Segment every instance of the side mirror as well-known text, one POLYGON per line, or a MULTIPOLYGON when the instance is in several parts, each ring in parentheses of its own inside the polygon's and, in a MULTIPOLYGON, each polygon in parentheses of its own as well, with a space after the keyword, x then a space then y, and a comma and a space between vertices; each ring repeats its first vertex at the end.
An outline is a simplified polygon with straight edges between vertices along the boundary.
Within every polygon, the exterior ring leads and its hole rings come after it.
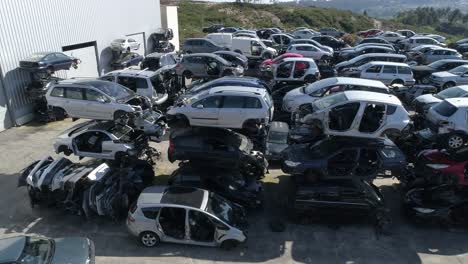
POLYGON ((205 107, 201 104, 199 104, 195 107, 198 109, 202 109, 205 107))

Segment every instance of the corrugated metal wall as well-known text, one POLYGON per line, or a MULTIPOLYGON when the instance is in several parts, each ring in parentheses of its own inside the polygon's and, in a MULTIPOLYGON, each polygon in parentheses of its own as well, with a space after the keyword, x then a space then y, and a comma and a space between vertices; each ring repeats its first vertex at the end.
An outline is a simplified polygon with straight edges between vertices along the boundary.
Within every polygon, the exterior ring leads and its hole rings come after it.
MULTIPOLYGON (((17 68, 20 60, 33 52, 44 51, 62 51, 61 47, 91 41, 97 41, 98 51, 101 57, 112 40, 132 33, 145 32, 147 37, 157 29, 161 27, 159 0, 139 0, 135 1, 121 0, 0 0, 0 68, 3 73, 3 84, 16 123, 24 123, 32 119, 32 101, 25 96, 25 87, 31 79, 29 74, 17 68)), ((0 115, 0 131, 3 125, 8 123, 1 118, 9 118, 0 115)), ((57 73, 62 76, 67 73, 57 73)))

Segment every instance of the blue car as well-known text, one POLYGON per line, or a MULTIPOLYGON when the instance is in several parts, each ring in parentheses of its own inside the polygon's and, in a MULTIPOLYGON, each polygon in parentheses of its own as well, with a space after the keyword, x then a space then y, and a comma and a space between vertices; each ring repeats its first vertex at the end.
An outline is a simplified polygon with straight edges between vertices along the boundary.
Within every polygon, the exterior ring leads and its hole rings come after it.
POLYGON ((52 73, 58 70, 68 70, 72 67, 77 68, 77 64, 81 61, 77 58, 72 57, 60 52, 37 52, 39 53, 34 53, 29 57, 20 61, 20 68, 31 71, 45 71, 49 73, 52 73))
POLYGON ((125 68, 131 66, 135 66, 139 64, 144 58, 145 57, 135 52, 131 52, 129 53, 124 53, 120 54, 119 58, 113 61, 111 65, 113 69, 120 69, 125 68))

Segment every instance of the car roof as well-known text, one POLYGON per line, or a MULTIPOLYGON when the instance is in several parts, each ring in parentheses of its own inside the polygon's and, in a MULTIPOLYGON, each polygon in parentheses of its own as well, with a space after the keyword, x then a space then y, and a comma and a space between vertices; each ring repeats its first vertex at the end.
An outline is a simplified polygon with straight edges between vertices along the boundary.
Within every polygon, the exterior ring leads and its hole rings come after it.
POLYGON ((387 53, 365 53, 367 54, 362 54, 358 56, 353 58, 353 59, 356 58, 373 57, 392 57, 399 58, 397 57, 406 58, 406 56, 401 54, 387 53))
POLYGON ((211 53, 194 53, 190 54, 186 54, 182 57, 186 58, 188 57, 203 56, 216 58, 220 57, 218 55, 211 53))
POLYGON ((226 92, 233 92, 250 93, 259 95, 263 95, 267 93, 266 89, 262 89, 258 88, 241 86, 221 86, 217 87, 214 87, 210 89, 209 90, 209 94, 221 93, 226 92))
POLYGON ((151 186, 146 188, 141 192, 141 193, 138 199, 137 204, 138 206, 151 204, 160 203, 165 189, 168 187, 166 186, 151 186))
POLYGON ((375 92, 365 91, 346 91, 342 93, 344 93, 348 100, 349 101, 361 101, 376 102, 389 104, 398 105, 402 105, 401 101, 397 97, 393 95, 375 92))
POLYGON ((170 204, 186 206, 196 208, 203 210, 205 209, 207 204, 209 193, 208 191, 202 189, 191 187, 182 187, 176 186, 178 187, 169 187, 165 189, 160 199, 160 203, 165 204, 170 204))
POLYGON ((453 98, 445 99, 445 101, 446 101, 452 105, 458 108, 459 107, 468 107, 468 97, 465 97, 461 98, 453 98))
POLYGON ((313 86, 322 87, 326 87, 334 85, 348 85, 365 86, 379 88, 383 89, 388 90, 388 87, 380 81, 367 79, 358 78, 344 77, 331 77, 333 78, 328 78, 318 81, 309 85, 313 86))
POLYGON ((409 65, 405 63, 392 62, 382 61, 372 61, 367 63, 369 65, 383 65, 394 66, 409 67, 409 65))
POLYGON ((26 243, 26 236, 15 236, 17 237, 13 237, 0 239, 0 263, 16 263, 16 262, 20 257, 23 251, 24 247, 26 243))
POLYGON ((459 52, 457 50, 448 48, 440 47, 436 48, 433 49, 435 50, 446 50, 450 51, 459 52))
POLYGON ((446 63, 453 62, 466 62, 468 65, 468 60, 458 59, 442 59, 440 60, 434 61, 439 63, 442 62, 446 63))
POLYGON ((361 50, 365 49, 376 48, 390 50, 394 51, 395 50, 389 47, 376 45, 366 45, 368 46, 363 46, 355 48, 355 50, 361 50))
POLYGON ((294 44, 290 45, 291 47, 304 46, 308 46, 317 47, 315 45, 304 43, 297 43, 299 44, 294 44))

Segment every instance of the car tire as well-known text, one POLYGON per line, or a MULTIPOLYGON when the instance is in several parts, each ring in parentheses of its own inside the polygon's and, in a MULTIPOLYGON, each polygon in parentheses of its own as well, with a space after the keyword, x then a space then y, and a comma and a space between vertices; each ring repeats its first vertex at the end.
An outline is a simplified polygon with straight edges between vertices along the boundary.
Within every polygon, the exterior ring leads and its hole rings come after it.
POLYGON ((456 85, 454 82, 448 82, 444 84, 442 88, 444 90, 448 88, 452 87, 456 85))
POLYGON ((129 52, 130 52, 131 48, 130 50, 130 47, 127 47, 126 51, 129 52))
POLYGON ((59 154, 61 152, 63 152, 65 156, 70 156, 73 152, 66 146, 63 145, 59 147, 59 152, 58 150, 59 154))
POLYGON ((157 246, 160 242, 160 238, 159 237, 156 233, 148 231, 144 232, 142 232, 139 236, 139 240, 142 245, 149 248, 157 246))
POLYGON ((223 241, 221 244, 221 248, 225 250, 230 250, 238 246, 239 242, 239 241, 231 239, 230 239, 223 241))
POLYGON ((312 75, 308 75, 304 78, 304 82, 306 83, 310 83, 309 84, 314 82, 316 81, 316 77, 312 75))
POLYGON ((447 150, 454 151, 456 151, 463 147, 465 145, 466 141, 464 136, 458 133, 452 133, 446 137, 445 144, 445 148, 447 148, 447 150))
POLYGON ((185 128, 190 127, 190 123, 188 119, 185 115, 178 115, 177 117, 176 115, 176 120, 173 125, 174 127, 181 128, 185 128))
POLYGON ((427 77, 423 77, 420 81, 420 83, 426 85, 430 83, 430 78, 426 76, 427 77))

